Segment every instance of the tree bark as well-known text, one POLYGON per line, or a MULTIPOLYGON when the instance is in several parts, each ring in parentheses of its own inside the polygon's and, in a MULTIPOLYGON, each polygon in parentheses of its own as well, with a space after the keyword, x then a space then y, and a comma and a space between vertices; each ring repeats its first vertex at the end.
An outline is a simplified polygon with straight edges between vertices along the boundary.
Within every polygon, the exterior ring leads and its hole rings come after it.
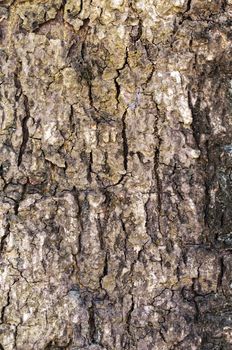
POLYGON ((231 136, 232 128, 231 97, 232 93, 231 34, 232 0, 65 0, 0 0, 0 116, 1 134, 0 173, 1 198, 0 261, 0 350, 37 350, 44 349, 133 350, 228 350, 232 348, 232 231, 232 151, 231 136))

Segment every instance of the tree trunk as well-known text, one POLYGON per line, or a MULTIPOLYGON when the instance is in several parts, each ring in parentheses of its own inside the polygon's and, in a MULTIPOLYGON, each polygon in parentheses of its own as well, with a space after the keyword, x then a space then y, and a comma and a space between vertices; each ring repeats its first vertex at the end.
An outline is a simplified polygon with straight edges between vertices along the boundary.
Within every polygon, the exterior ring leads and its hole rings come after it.
POLYGON ((0 123, 1 127, 0 182, 1 190, 0 269, 0 349, 13 350, 71 349, 108 350, 220 350, 232 349, 232 172, 232 121, 231 97, 232 93, 231 34, 232 0, 30 0, 0 0, 1 29, 0 50, 0 123))

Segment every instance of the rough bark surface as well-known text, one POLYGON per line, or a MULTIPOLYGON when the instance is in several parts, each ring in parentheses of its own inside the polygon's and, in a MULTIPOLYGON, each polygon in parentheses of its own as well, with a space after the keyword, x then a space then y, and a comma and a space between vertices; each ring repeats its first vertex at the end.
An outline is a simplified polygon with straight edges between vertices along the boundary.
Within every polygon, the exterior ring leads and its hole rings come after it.
POLYGON ((232 0, 217 0, 0 0, 0 115, 1 137, 0 170, 1 202, 0 255, 0 350, 38 350, 42 349, 131 350, 226 350, 232 349, 232 146, 231 142, 232 128, 231 98, 232 92, 231 47, 232 0))

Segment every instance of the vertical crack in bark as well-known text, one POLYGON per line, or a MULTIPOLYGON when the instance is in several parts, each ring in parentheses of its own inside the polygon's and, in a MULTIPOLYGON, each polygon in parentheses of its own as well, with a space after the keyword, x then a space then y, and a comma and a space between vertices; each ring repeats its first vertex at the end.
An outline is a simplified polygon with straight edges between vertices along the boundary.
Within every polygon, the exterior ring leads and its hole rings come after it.
POLYGON ((151 241, 153 242, 153 239, 150 234, 149 229, 149 215, 148 208, 150 201, 150 194, 149 192, 149 196, 144 206, 145 214, 145 226, 147 235, 151 237, 151 241))
POLYGON ((100 214, 98 214, 98 216, 96 220, 97 227, 99 240, 100 244, 100 247, 103 252, 105 249, 104 234, 104 228, 103 228, 101 223, 100 214))
POLYGON ((95 312, 94 305, 92 302, 92 304, 88 309, 89 319, 88 324, 89 322, 89 335, 90 343, 95 344, 96 342, 97 330, 95 320, 95 312))
POLYGON ((195 316, 194 314, 195 322, 198 322, 200 317, 200 310, 197 302, 194 295, 193 302, 195 310, 195 316))
POLYGON ((117 80, 119 76, 119 73, 117 69, 117 71, 118 75, 114 78, 114 82, 116 90, 116 94, 117 108, 118 108, 119 103, 120 89, 120 85, 117 80))
POLYGON ((4 171, 2 163, 0 166, 0 177, 3 181, 4 182, 4 186, 6 186, 6 181, 4 177, 4 171))
POLYGON ((92 87, 92 83, 89 79, 87 82, 88 88, 88 95, 90 103, 90 106, 95 109, 93 102, 92 87))
POLYGON ((18 159, 18 168, 21 164, 23 155, 26 149, 27 144, 29 137, 29 131, 27 125, 27 123, 30 117, 30 112, 28 99, 26 95, 23 95, 24 103, 25 116, 24 117, 22 120, 21 126, 22 128, 22 141, 19 152, 18 159))
POLYGON ((205 226, 209 228, 210 226, 209 218, 210 198, 210 182, 208 178, 205 181, 205 192, 204 215, 204 222, 205 226))
POLYGON ((160 178, 158 169, 159 167, 160 148, 160 141, 159 143, 155 150, 154 163, 154 169, 156 181, 157 189, 157 205, 159 216, 159 229, 161 233, 160 221, 160 217, 162 209, 162 184, 160 178))
POLYGON ((75 129, 74 116, 74 109, 72 104, 71 103, 70 108, 69 121, 70 125, 71 133, 74 133, 75 129))
POLYGON ((89 158, 88 156, 89 159, 87 173, 87 179, 90 184, 92 181, 92 175, 93 171, 92 170, 93 159, 92 150, 89 154, 89 158))
POLYGON ((10 297, 11 289, 9 289, 7 293, 7 299, 6 304, 2 307, 1 311, 1 315, 0 322, 2 325, 5 321, 4 322, 5 314, 7 308, 10 304, 10 297))
POLYGON ((176 33, 178 29, 178 25, 181 26, 185 20, 189 18, 191 19, 190 15, 189 17, 188 14, 190 12, 192 4, 192 0, 188 0, 187 2, 185 11, 182 14, 181 19, 178 24, 174 30, 174 34, 176 33))
POLYGON ((192 3, 192 0, 188 0, 187 3, 185 13, 184 11, 185 14, 190 11, 192 3))
POLYGON ((17 349, 17 342, 18 332, 18 328, 20 324, 21 323, 17 324, 15 327, 14 336, 14 349, 17 349))
POLYGON ((126 110, 123 115, 122 120, 122 131, 123 147, 124 163, 124 168, 127 173, 128 165, 128 144, 127 140, 126 125, 126 118, 127 110, 126 110))
POLYGON ((125 55, 124 62, 121 68, 117 69, 116 68, 117 75, 114 79, 115 89, 116 89, 116 93, 117 109, 118 107, 118 106, 120 102, 119 103, 120 89, 120 83, 119 85, 118 80, 119 76, 120 78, 121 70, 122 72, 128 63, 128 51, 126 47, 126 50, 125 55))
POLYGON ((164 343, 166 343, 166 341, 163 331, 163 326, 161 326, 159 330, 159 333, 164 343))
POLYGON ((2 254, 5 244, 5 242, 7 238, 10 233, 10 223, 8 222, 6 226, 4 235, 1 237, 0 247, 0 251, 2 254))
POLYGON ((80 0, 80 9, 76 16, 77 16, 82 12, 83 8, 83 0, 80 0))
POLYGON ((104 277, 106 277, 108 274, 108 254, 106 251, 105 256, 104 265, 102 275, 100 277, 100 284, 101 288, 103 288, 102 284, 104 277))
POLYGON ((156 123, 154 129, 154 133, 158 141, 158 143, 155 149, 154 160, 154 173, 156 182, 157 194, 157 200, 158 220, 158 225, 160 233, 162 234, 161 225, 160 221, 162 209, 162 183, 159 174, 159 169, 160 153, 161 139, 158 133, 158 121, 161 115, 160 112, 159 108, 157 103, 155 102, 157 113, 156 123))
POLYGON ((128 334, 131 335, 130 329, 131 323, 132 314, 134 310, 135 306, 133 295, 132 293, 131 295, 132 299, 130 308, 127 314, 126 320, 127 330, 128 334))

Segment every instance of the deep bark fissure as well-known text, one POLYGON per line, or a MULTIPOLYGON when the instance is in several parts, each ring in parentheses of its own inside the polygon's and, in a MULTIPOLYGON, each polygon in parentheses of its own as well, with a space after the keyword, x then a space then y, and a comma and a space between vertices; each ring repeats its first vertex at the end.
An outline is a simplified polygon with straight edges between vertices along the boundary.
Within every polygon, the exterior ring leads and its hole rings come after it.
POLYGON ((89 308, 88 310, 89 316, 89 337, 90 341, 92 344, 96 344, 96 339, 97 331, 95 321, 95 311, 93 303, 89 308))
POLYGON ((26 95, 23 95, 23 100, 25 112, 25 115, 21 122, 22 132, 22 142, 20 146, 18 157, 18 167, 21 165, 22 159, 26 149, 28 140, 29 138, 29 132, 28 128, 27 123, 30 117, 30 112, 28 99, 26 95))
POLYGON ((132 313, 133 313, 135 306, 133 295, 131 295, 131 305, 126 318, 127 330, 128 333, 131 334, 130 330, 131 324, 132 313))
POLYGON ((126 119, 127 111, 125 111, 122 118, 122 131, 123 149, 123 154, 124 160, 123 162, 125 171, 127 172, 128 166, 128 154, 129 150, 127 141, 126 124, 126 119))
POLYGON ((3 252, 6 240, 10 233, 10 223, 8 222, 5 228, 5 232, 1 238, 0 245, 0 251, 2 255, 2 251, 3 252))
POLYGON ((10 297, 11 289, 9 289, 7 293, 7 298, 5 306, 4 304, 1 310, 1 319, 0 321, 2 325, 4 323, 5 313, 7 308, 10 304, 10 297))

